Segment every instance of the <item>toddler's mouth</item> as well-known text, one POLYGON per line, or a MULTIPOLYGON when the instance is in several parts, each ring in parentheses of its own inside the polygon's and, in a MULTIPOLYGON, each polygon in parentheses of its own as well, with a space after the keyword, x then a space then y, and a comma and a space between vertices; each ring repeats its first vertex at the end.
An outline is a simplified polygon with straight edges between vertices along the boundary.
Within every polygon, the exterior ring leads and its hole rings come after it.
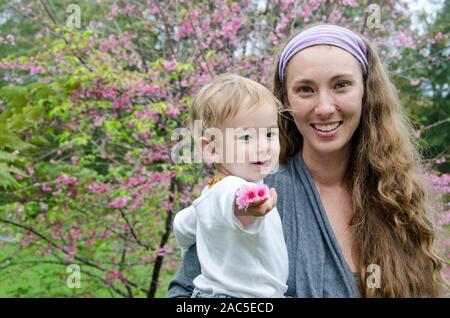
POLYGON ((253 165, 260 166, 265 166, 270 163, 270 160, 265 160, 267 161, 258 161, 250 163, 253 165))

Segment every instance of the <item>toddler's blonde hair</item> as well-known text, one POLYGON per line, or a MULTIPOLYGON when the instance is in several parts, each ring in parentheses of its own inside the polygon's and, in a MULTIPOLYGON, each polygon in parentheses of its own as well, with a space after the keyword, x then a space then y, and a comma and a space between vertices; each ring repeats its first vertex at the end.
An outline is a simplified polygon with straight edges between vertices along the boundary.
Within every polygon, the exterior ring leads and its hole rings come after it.
POLYGON ((190 109, 189 122, 189 127, 192 132, 194 128, 194 121, 201 120, 202 126, 202 136, 206 129, 213 127, 225 119, 234 117, 243 107, 248 108, 265 103, 273 103, 274 107, 281 108, 281 103, 267 88, 253 80, 234 74, 222 74, 217 76, 210 82, 201 88, 195 95, 190 109))

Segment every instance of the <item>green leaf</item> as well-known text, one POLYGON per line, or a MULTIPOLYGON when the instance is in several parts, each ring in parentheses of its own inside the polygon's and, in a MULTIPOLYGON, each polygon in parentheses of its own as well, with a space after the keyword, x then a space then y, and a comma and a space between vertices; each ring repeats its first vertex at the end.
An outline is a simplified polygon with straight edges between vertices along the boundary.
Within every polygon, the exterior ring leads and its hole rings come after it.
POLYGON ((3 151, 0 151, 0 160, 6 162, 11 162, 15 160, 16 159, 11 153, 3 151))
POLYGON ((79 135, 74 138, 73 140, 73 144, 77 145, 81 145, 85 146, 91 138, 91 136, 86 134, 82 134, 84 135, 79 135))
POLYGON ((25 128, 26 128, 26 120, 24 115, 15 115, 8 124, 8 128, 9 128, 13 131, 19 131, 25 128))
POLYGON ((32 108, 26 115, 26 120, 29 122, 33 123, 33 124, 37 122, 43 117, 44 111, 44 107, 42 106, 34 106, 36 107, 32 107, 32 108))
POLYGON ((7 147, 11 149, 18 150, 23 150, 34 146, 23 141, 15 135, 13 134, 0 134, 0 149, 7 147))
POLYGON ((27 91, 28 90, 23 87, 17 86, 13 86, 9 85, 11 86, 6 86, 0 89, 0 96, 8 102, 12 107, 17 108, 19 108, 24 107, 27 103, 28 96, 27 91))
POLYGON ((59 134, 60 135, 55 136, 55 139, 61 143, 65 142, 66 141, 67 141, 70 136, 70 132, 66 131, 63 132, 59 134))
POLYGON ((8 189, 9 188, 17 188, 19 184, 17 182, 15 178, 8 172, 0 168, 0 188, 8 189))

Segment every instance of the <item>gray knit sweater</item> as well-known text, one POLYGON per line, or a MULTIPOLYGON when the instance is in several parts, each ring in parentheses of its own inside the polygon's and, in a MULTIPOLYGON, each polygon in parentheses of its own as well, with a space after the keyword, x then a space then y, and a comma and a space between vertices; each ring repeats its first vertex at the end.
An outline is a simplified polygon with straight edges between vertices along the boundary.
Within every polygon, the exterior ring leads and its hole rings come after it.
MULTIPOLYGON (((289 257, 289 273, 286 296, 295 297, 357 297, 356 281, 344 258, 326 215, 314 183, 304 164, 300 151, 287 165, 281 165, 277 173, 269 176, 264 180, 267 185, 276 189, 278 196, 277 207, 282 220, 284 234, 289 257)), ((200 267, 194 245, 187 252, 181 265, 174 279, 170 282, 169 287, 168 297, 190 297, 193 290, 192 280, 200 273, 200 267)))

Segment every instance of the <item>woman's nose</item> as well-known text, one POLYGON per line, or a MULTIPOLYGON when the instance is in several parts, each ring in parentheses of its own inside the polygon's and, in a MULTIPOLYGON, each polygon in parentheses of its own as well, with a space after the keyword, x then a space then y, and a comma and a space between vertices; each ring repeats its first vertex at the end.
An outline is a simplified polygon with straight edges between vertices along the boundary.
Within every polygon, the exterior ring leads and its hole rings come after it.
POLYGON ((318 116, 328 117, 334 113, 336 109, 333 98, 328 93, 324 92, 320 94, 315 107, 315 114, 318 116))

